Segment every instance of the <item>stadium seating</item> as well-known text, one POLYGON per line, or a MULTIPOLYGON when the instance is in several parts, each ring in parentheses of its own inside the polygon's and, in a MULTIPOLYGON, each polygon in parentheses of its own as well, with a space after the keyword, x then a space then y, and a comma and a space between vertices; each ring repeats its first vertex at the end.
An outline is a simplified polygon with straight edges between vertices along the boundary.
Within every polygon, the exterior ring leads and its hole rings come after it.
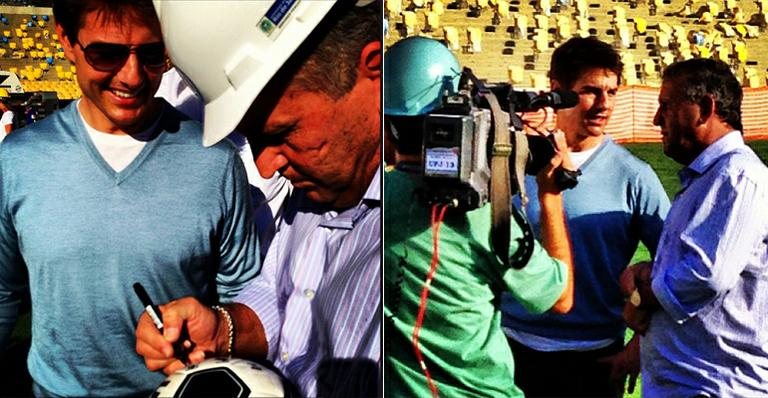
POLYGON ((462 64, 469 66, 479 75, 491 81, 507 81, 510 77, 508 65, 520 65, 527 76, 521 80, 531 82, 533 74, 546 74, 552 51, 560 43, 573 36, 595 36, 612 44, 623 53, 631 54, 633 59, 638 60, 637 68, 629 71, 625 81, 657 87, 660 83, 660 70, 672 62, 693 57, 711 57, 720 59, 730 64, 745 86, 753 85, 757 81, 765 87, 768 62, 768 41, 759 36, 765 29, 768 0, 713 0, 709 1, 677 0, 561 0, 463 1, 453 0, 386 0, 385 16, 393 27, 386 39, 386 46, 406 36, 422 35, 448 41, 462 64), (458 32, 467 32, 467 37, 457 38, 458 32), (646 63, 646 58, 653 62, 653 69, 646 63), (752 70, 747 81, 746 68, 752 70), (430 13, 439 13, 439 21, 430 13))
POLYGON ((763 111, 768 105, 767 69, 768 65, 768 40, 763 36, 768 25, 768 0, 523 0, 495 1, 427 0, 386 0, 385 17, 389 22, 390 29, 385 41, 385 47, 407 36, 422 35, 447 42, 462 64, 471 68, 478 76, 491 82, 511 82, 516 88, 543 90, 548 89, 547 73, 552 52, 556 46, 573 36, 594 36, 615 46, 626 64, 616 110, 607 130, 617 140, 654 141, 659 139, 658 129, 651 124, 656 105, 662 70, 673 62, 694 57, 716 58, 728 63, 745 88, 744 115, 745 133, 749 139, 768 138, 768 115, 763 111), (425 29, 427 12, 441 10, 439 29, 425 29), (403 15, 406 11, 418 15, 406 26, 403 15), (482 43, 482 47, 470 45, 470 35, 473 43, 482 43))

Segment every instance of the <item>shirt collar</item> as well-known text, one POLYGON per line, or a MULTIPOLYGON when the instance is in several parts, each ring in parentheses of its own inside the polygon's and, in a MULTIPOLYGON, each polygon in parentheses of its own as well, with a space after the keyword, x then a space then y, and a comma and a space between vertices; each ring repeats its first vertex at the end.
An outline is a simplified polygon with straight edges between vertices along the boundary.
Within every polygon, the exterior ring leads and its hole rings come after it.
POLYGON ((710 145, 698 156, 694 160, 691 164, 683 168, 678 174, 683 188, 687 187, 693 179, 702 174, 719 159, 726 154, 740 147, 744 146, 744 141, 740 131, 734 129, 710 145))
POLYGON ((328 211, 323 214, 325 220, 320 223, 320 226, 331 228, 352 229, 357 221, 365 215, 371 209, 380 206, 381 200, 381 177, 380 173, 381 166, 379 165, 374 176, 360 202, 355 206, 340 213, 332 210, 328 211))

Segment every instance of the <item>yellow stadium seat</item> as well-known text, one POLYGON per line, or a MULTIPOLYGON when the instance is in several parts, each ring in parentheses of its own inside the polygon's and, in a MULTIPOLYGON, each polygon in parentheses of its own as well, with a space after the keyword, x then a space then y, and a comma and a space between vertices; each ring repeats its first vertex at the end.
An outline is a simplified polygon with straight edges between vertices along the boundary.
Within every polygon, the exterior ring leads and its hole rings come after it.
POLYGON ((537 29, 534 38, 534 47, 536 54, 544 52, 548 50, 548 34, 546 30, 541 29, 537 29))
POLYGON ((433 30, 436 30, 440 28, 440 15, 437 13, 430 11, 425 13, 425 17, 426 27, 427 27, 433 30))
POLYGON ((558 40, 563 41, 568 40, 572 35, 571 20, 569 17, 562 15, 557 15, 557 26, 558 40))
POLYGON ((635 27, 637 34, 642 35, 646 33, 647 29, 647 25, 648 23, 646 19, 641 17, 636 17, 635 20, 635 27))
POLYGON ((469 50, 473 53, 477 53, 482 52, 482 30, 476 27, 468 27, 467 32, 469 44, 469 50))
POLYGON ((718 3, 711 1, 707 3, 707 7, 708 5, 710 16, 714 17, 718 15, 720 11, 718 3))
POLYGON ((538 0, 538 9, 544 16, 549 17, 551 14, 551 4, 550 0, 538 0))
POLYGON ((459 36, 457 27, 448 26, 443 27, 444 34, 444 38, 447 43, 449 48, 455 51, 459 50, 461 47, 459 41, 459 36))
POLYGON ((524 80, 524 71, 522 67, 518 65, 508 65, 508 78, 511 84, 521 84, 524 80))
POLYGON ((9 30, 4 30, 3 32, 3 36, 7 38, 10 38, 11 36, 11 31, 9 30))
POLYGON ((542 91, 547 90, 549 83, 546 75, 539 73, 532 73, 530 77, 531 79, 531 84, 534 89, 538 91, 542 91))
POLYGON ((679 50, 680 57, 684 60, 687 60, 693 58, 693 55, 691 50, 689 46, 682 46, 679 50))
POLYGON ((577 32, 580 37, 583 38, 589 37, 590 35, 589 31, 590 27, 590 23, 588 18, 587 17, 577 16, 577 32))
POLYGON ((545 31, 548 31, 549 27, 549 17, 545 15, 538 14, 534 16, 534 17, 536 21, 536 27, 545 31))
POLYGON ((517 33, 517 37, 524 39, 527 35, 528 21, 528 17, 522 13, 519 13, 516 20, 516 24, 517 28, 516 31, 517 33))
POLYGON ((725 46, 718 46, 716 50, 717 58, 718 59, 723 62, 728 63, 730 59, 730 54, 729 49, 725 46))
POLYGON ((616 5, 618 6, 613 6, 614 16, 613 15, 613 20, 614 22, 618 21, 622 21, 626 22, 626 12, 624 8, 620 6, 616 5))
POLYGON ((441 15, 445 13, 445 4, 440 0, 434 0, 431 5, 431 11, 438 14, 439 15, 441 15))
POLYGON ((618 29, 618 37, 620 45, 624 48, 629 48, 629 47, 631 43, 631 37, 629 32, 629 28, 626 26, 620 26, 618 29))
POLYGON ((721 22, 717 24, 717 28, 721 30, 725 36, 726 37, 732 37, 736 35, 734 28, 730 25, 724 22, 721 22))
POLYGON ((577 15, 580 17, 588 17, 588 11, 589 7, 587 3, 587 0, 576 0, 576 5, 577 15))
POLYGON ((510 18, 509 6, 509 2, 505 0, 498 0, 498 9, 500 16, 506 19, 510 18))
POLYGON ((406 32, 407 36, 413 35, 416 29, 417 21, 417 17, 415 13, 411 11, 403 11, 401 15, 402 15, 404 24, 406 28, 406 32))

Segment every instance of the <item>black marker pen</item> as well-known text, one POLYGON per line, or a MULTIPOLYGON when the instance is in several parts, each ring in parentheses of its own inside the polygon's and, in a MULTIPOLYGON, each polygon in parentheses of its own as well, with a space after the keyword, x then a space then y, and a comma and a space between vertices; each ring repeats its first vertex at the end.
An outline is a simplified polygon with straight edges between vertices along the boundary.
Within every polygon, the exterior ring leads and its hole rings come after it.
MULTIPOLYGON (((136 282, 133 287, 137 295, 144 306, 146 311, 161 334, 163 333, 163 326, 162 315, 158 307, 153 302, 146 291, 140 283, 136 282)), ((175 356, 181 360, 184 364, 188 364, 188 351, 182 344, 183 340, 188 339, 184 329, 182 333, 177 341, 173 344, 175 356)))

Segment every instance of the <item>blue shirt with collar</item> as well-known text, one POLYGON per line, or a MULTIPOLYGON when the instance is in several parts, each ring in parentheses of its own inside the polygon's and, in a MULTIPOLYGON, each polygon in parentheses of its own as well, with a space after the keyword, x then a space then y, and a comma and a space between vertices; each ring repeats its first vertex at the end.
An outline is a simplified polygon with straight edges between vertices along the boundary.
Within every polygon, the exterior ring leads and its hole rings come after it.
POLYGON ((673 202, 662 232, 652 274, 652 288, 662 308, 653 314, 648 332, 641 341, 642 384, 643 396, 654 397, 707 395, 712 396, 768 396, 768 205, 768 169, 749 147, 745 145, 740 132, 734 130, 706 148, 691 164, 680 172, 682 189, 673 202))

